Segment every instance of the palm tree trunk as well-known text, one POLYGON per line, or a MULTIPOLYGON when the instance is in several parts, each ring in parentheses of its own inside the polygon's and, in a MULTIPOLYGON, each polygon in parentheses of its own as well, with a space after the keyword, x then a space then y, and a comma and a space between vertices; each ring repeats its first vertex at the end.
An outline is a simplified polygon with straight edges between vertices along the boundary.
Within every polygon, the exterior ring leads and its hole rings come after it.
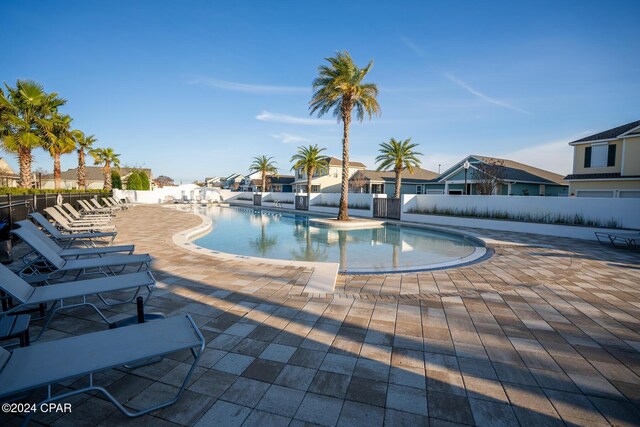
POLYGON ((111 171, 110 162, 106 160, 104 168, 104 182, 103 189, 106 191, 111 191, 112 187, 111 171))
POLYGON ((310 168, 307 172, 307 193, 308 201, 310 200, 310 196, 312 188, 312 181, 313 175, 315 171, 314 168, 310 168))
POLYGON ((79 150, 78 153, 78 188, 86 190, 86 173, 85 158, 85 154, 83 150, 79 150))
POLYGON ((19 169, 20 179, 20 187, 25 188, 31 188, 31 170, 32 158, 31 151, 29 148, 21 147, 18 150, 19 169))
POLYGON ((343 142, 342 165, 342 172, 341 195, 337 220, 342 221, 349 221, 348 208, 348 191, 349 169, 349 129, 351 118, 351 106, 347 105, 343 110, 342 116, 343 122, 343 142))
POLYGON ((394 198, 400 198, 401 188, 401 176, 402 170, 398 169, 396 169, 396 180, 395 185, 394 198))
POLYGON ((61 187, 61 180, 60 159, 60 155, 61 154, 57 153, 53 155, 54 165, 53 164, 54 185, 55 189, 60 189, 61 187))
POLYGON ((261 192, 264 193, 266 189, 266 171, 263 171, 262 174, 262 181, 261 192))

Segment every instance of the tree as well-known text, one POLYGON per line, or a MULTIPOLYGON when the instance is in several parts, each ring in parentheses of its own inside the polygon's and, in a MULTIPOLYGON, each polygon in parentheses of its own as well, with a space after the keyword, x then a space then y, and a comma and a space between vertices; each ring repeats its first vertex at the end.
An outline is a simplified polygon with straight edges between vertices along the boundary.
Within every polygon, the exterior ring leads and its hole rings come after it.
POLYGON ((102 169, 104 177, 104 182, 103 189, 107 191, 111 191, 112 187, 111 176, 111 164, 119 169, 120 163, 119 154, 116 154, 112 148, 96 148, 89 152, 94 159, 94 165, 102 165, 102 169))
POLYGON ((290 162, 295 162, 292 167, 292 169, 301 169, 307 176, 307 194, 309 198, 311 194, 313 176, 316 171, 320 173, 328 171, 329 166, 327 157, 320 154, 326 148, 320 148, 316 145, 309 145, 308 147, 300 146, 297 153, 291 157, 290 162))
POLYGON ((50 120, 50 125, 43 129, 43 137, 44 147, 49 153, 53 159, 54 188, 57 189, 61 188, 61 171, 60 158, 62 154, 67 154, 73 152, 75 148, 75 142, 74 137, 76 137, 80 131, 70 129, 72 120, 70 116, 54 114, 50 120))
POLYGON ((365 178, 364 174, 360 171, 357 171, 350 180, 351 184, 351 189, 353 192, 357 192, 364 193, 369 181, 365 178))
POLYGON ((55 93, 49 94, 45 92, 43 86, 33 81, 27 80, 18 80, 13 88, 5 84, 7 94, 0 93, 0 105, 2 105, 2 113, 0 117, 0 136, 4 149, 18 157, 20 181, 19 185, 24 188, 31 188, 31 181, 32 149, 44 146, 43 136, 44 132, 52 127, 50 120, 60 106, 67 102, 55 93))
POLYGON ((112 188, 115 189, 122 189, 122 182, 121 177, 118 171, 114 170, 111 171, 111 176, 112 188))
POLYGON ((260 172, 262 180, 261 192, 265 192, 268 174, 277 175, 278 171, 277 167, 275 166, 277 162, 273 161, 273 157, 268 157, 263 155, 261 156, 257 156, 253 158, 253 162, 249 168, 249 172, 260 172))
POLYGON ((410 144, 411 138, 403 141, 398 141, 392 138, 388 142, 384 142, 380 144, 379 154, 375 160, 379 165, 377 171, 392 169, 395 173, 395 185, 394 198, 400 198, 401 186, 401 178, 403 170, 408 170, 411 174, 415 168, 420 166, 421 161, 416 157, 423 154, 413 150, 419 144, 410 144))
POLYGON ((486 159, 488 160, 473 164, 472 180, 474 180, 477 194, 482 195, 489 195, 496 194, 504 179, 505 172, 504 165, 504 161, 500 159, 486 159))
POLYGON ((171 186, 175 185, 173 179, 169 177, 164 175, 159 175, 154 181, 154 182, 159 188, 163 188, 165 186, 171 186))
POLYGON ((129 176, 127 180, 127 189, 130 190, 141 190, 143 189, 142 184, 142 182, 140 178, 140 174, 136 171, 133 171, 129 176))
POLYGON ((312 83, 314 92, 310 105, 310 114, 317 113, 319 117, 332 110, 335 117, 343 123, 342 160, 342 172, 341 195, 338 216, 337 220, 348 220, 349 141, 349 128, 351 123, 353 110, 356 109, 356 118, 361 122, 366 114, 370 117, 380 114, 380 107, 376 99, 378 92, 377 85, 370 83, 362 83, 373 64, 373 60, 364 68, 359 68, 353 61, 348 52, 337 52, 336 57, 326 58, 330 65, 321 65, 318 69, 319 76, 312 83))
POLYGON ((150 183, 148 175, 142 170, 138 170, 138 174, 140 178, 141 184, 141 190, 150 190, 150 183))
MULTIPOLYGON (((78 187, 86 190, 86 172, 85 151, 89 151, 93 149, 93 145, 97 140, 94 135, 85 136, 83 132, 79 132, 79 133, 75 135, 75 139, 76 147, 78 155, 78 173, 77 177, 78 181, 78 187)), ((117 188, 121 188, 121 183, 119 187, 113 187, 117 188)))

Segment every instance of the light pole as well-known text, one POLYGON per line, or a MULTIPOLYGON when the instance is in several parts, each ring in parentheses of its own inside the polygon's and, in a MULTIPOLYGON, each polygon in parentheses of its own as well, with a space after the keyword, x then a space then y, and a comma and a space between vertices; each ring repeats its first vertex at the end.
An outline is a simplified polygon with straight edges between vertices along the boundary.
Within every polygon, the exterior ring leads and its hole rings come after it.
POLYGON ((464 180, 464 190, 463 194, 466 195, 467 195, 467 176, 468 170, 470 166, 470 163, 466 160, 463 165, 464 171, 465 171, 464 180))

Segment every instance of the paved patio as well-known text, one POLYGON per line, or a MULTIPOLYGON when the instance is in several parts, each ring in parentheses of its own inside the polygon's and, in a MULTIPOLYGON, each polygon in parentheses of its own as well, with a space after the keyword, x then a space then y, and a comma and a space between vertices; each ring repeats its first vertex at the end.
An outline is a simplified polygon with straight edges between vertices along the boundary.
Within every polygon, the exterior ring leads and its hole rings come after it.
MULTIPOLYGON (((119 233, 116 243, 136 243, 136 252, 149 252, 156 258, 152 268, 160 286, 148 303, 149 310, 170 314, 191 313, 204 334, 208 344, 188 387, 178 403, 157 413, 128 421, 106 399, 85 395, 72 398, 73 413, 36 416, 39 423, 58 425, 309 425, 489 425, 493 426, 640 425, 640 255, 575 240, 494 232, 482 233, 504 242, 487 261, 464 267, 432 272, 397 275, 339 276, 335 293, 319 298, 299 294, 312 272, 304 268, 215 259, 173 245, 171 236, 178 231, 199 225, 198 216, 156 206, 142 206, 120 213, 116 221, 119 233)), ((186 369, 186 353, 134 371, 116 370, 97 376, 96 381, 134 409, 174 391, 186 369)), ((85 310, 75 310, 72 316, 59 316, 45 336, 46 340, 103 329, 96 316, 85 310)), ((110 313, 118 318, 133 314, 133 306, 110 313)), ((4 417, 2 425, 16 425, 21 419, 4 417)), ((62 385, 74 389, 74 382, 62 385)))

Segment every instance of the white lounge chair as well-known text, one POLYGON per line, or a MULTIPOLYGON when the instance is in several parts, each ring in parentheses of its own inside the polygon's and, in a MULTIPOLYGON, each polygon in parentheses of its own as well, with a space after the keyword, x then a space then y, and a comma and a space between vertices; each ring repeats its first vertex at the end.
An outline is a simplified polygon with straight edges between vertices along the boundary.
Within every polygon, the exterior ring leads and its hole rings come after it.
POLYGON ((100 218, 90 218, 76 219, 61 205, 56 205, 52 208, 56 210, 73 226, 105 226, 110 225, 112 218, 108 218, 104 217, 100 218))
POLYGON ((57 224, 65 230, 70 232, 79 231, 89 232, 102 231, 115 231, 115 226, 111 225, 102 225, 78 224, 70 223, 59 211, 54 208, 46 208, 45 211, 57 224))
POLYGON ((28 215, 36 222, 59 244, 64 243, 68 247, 75 242, 79 242, 84 244, 87 246, 96 246, 96 243, 104 242, 106 245, 110 245, 118 234, 115 231, 109 232, 79 233, 81 232, 69 233, 63 233, 59 230, 41 214, 37 212, 35 212, 28 215))
POLYGON ((86 219, 98 219, 111 220, 112 216, 109 214, 103 213, 105 214, 91 213, 82 213, 77 210, 69 203, 65 203, 62 205, 71 216, 73 218, 77 220, 86 219))
MULTIPOLYGON (((16 349, 10 352, 0 347, 0 400, 5 400, 28 391, 42 387, 47 387, 47 398, 39 403, 48 403, 76 395, 95 391, 101 393, 113 403, 115 407, 128 417, 137 417, 168 406, 176 402, 187 384, 205 346, 204 338, 189 315, 182 315, 165 319, 61 339, 16 349), (128 410, 110 393, 104 388, 94 384, 93 374, 113 368, 136 364, 184 350, 191 350, 194 360, 176 394, 168 400, 137 411, 128 410), (52 385, 85 376, 89 379, 87 386, 75 390, 54 395, 52 391, 52 385)), ((24 421, 24 425, 29 423, 31 412, 24 421)))
POLYGON ((78 281, 68 282, 45 286, 33 287, 5 266, 0 263, 0 289, 12 298, 12 307, 0 314, 1 315, 10 315, 28 308, 37 307, 42 304, 50 304, 45 322, 38 336, 34 341, 38 339, 46 329, 57 312, 82 306, 87 306, 93 309, 106 323, 111 324, 109 320, 96 305, 87 301, 87 297, 96 296, 107 306, 114 306, 134 302, 144 287, 148 290, 144 302, 151 296, 156 282, 150 271, 78 281), (101 294, 135 290, 132 297, 119 302, 109 302, 101 294), (65 300, 72 300, 72 303, 65 304, 65 300), (77 302, 80 297, 82 302, 77 302))
POLYGON ((112 210, 108 208, 96 208, 91 202, 90 204, 88 200, 79 200, 78 202, 79 204, 82 208, 83 212, 87 213, 100 214, 106 214, 113 215, 113 210, 112 210))

